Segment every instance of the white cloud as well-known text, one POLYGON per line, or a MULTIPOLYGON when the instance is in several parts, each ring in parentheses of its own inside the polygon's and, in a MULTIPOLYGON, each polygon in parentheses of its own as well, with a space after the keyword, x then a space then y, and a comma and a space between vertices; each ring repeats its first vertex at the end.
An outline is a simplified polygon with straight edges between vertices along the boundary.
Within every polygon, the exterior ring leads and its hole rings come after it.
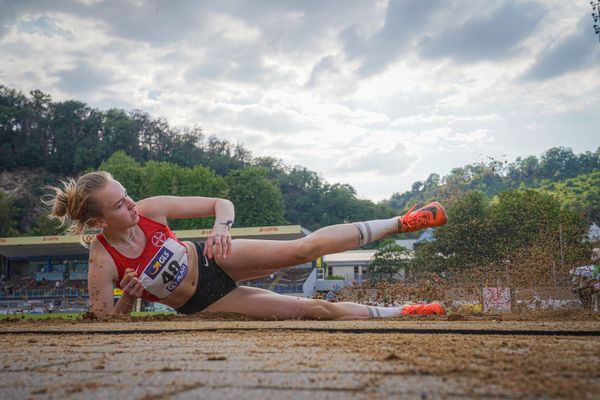
POLYGON ((333 1, 321 2, 269 1, 193 2, 85 0, 41 1, 7 2, 0 15, 0 84, 25 91, 40 89, 52 95, 55 100, 76 99, 97 107, 140 108, 177 126, 201 126, 206 134, 244 144, 255 154, 279 157, 289 164, 301 164, 322 174, 326 180, 353 184, 361 196, 379 199, 410 188, 413 181, 425 179, 431 172, 446 174, 451 168, 503 153, 511 157, 539 154, 552 145, 572 146, 576 151, 595 150, 600 144, 596 131, 600 123, 600 79, 597 56, 581 53, 593 35, 589 4, 553 0, 518 3, 497 0, 480 4, 464 0, 445 2, 333 1), (566 60, 562 54, 578 55, 566 60))
POLYGON ((222 37, 228 41, 238 44, 245 44, 255 42, 261 38, 261 32, 258 27, 249 25, 244 21, 225 14, 210 14, 207 19, 208 24, 207 28, 209 36, 217 35, 222 37))
POLYGON ((396 174, 400 171, 409 169, 412 163, 416 160, 415 156, 408 153, 406 147, 401 143, 397 143, 393 148, 386 150, 375 149, 370 151, 365 151, 361 149, 357 149, 352 157, 345 158, 336 163, 335 171, 340 172, 348 172, 357 173, 374 172, 380 175, 385 175, 396 174))
POLYGON ((444 125, 451 125, 466 122, 490 122, 498 120, 498 116, 493 114, 485 115, 470 115, 466 116, 450 115, 421 114, 423 115, 415 115, 396 119, 390 123, 390 127, 402 127, 420 125, 429 125, 433 124, 444 125))

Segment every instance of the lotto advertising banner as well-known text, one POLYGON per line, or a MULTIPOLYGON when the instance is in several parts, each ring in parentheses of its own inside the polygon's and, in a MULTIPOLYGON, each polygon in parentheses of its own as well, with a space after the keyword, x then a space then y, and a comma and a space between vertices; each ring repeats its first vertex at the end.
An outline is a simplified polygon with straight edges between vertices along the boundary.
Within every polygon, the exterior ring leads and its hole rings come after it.
POLYGON ((77 243, 81 242, 79 236, 61 236, 58 235, 54 236, 25 237, 4 237, 0 238, 0 245, 21 245, 44 244, 51 244, 55 243, 58 244, 77 243))
MULTIPOLYGON (((59 235, 43 236, 21 237, 0 237, 0 246, 47 244, 60 244, 79 243, 82 241, 89 244, 95 235, 93 234, 86 234, 81 237, 77 235, 59 235)), ((288 226, 274 226, 260 227, 238 228, 233 228, 231 231, 231 237, 280 235, 293 234, 298 234, 302 231, 300 225, 292 225, 288 226)), ((211 233, 212 229, 197 229, 193 230, 183 230, 173 231, 176 236, 181 239, 188 238, 199 238, 206 237, 211 233)))

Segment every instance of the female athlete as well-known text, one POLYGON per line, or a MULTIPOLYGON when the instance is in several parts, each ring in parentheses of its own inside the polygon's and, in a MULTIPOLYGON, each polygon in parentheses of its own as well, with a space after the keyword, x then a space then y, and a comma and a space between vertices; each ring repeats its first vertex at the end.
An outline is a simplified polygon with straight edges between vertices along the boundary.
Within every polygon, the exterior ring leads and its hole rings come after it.
POLYGON ((128 195, 125 188, 107 172, 99 171, 83 175, 78 180, 68 179, 59 187, 53 187, 51 215, 70 225, 70 233, 81 234, 86 228, 98 228, 102 231, 90 242, 89 255, 88 286, 91 310, 97 314, 128 314, 137 298, 163 303, 183 314, 192 314, 202 312, 224 312, 239 313, 258 319, 306 319, 341 320, 396 316, 409 313, 430 314, 444 314, 441 304, 422 304, 400 307, 377 307, 348 302, 333 303, 322 300, 287 296, 254 287, 238 286, 236 282, 264 277, 284 268, 308 262, 322 255, 346 251, 394 233, 415 231, 423 228, 443 225, 446 221, 445 211, 438 203, 432 203, 416 211, 411 210, 403 216, 389 219, 328 226, 297 240, 285 241, 241 239, 232 240, 229 232, 235 217, 233 204, 228 200, 216 198, 160 196, 134 201, 128 195), (215 222, 212 231, 205 242, 183 242, 178 240, 167 225, 167 219, 207 217, 214 216, 215 222), (113 298, 114 284, 122 289, 124 293, 115 304, 113 298))

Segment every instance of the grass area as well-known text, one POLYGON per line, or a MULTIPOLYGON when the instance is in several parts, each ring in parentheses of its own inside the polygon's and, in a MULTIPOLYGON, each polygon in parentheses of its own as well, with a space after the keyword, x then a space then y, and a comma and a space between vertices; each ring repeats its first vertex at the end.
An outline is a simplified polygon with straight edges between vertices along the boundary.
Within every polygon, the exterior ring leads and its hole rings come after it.
MULTIPOLYGON (((84 313, 50 313, 36 314, 24 313, 22 314, 0 314, 0 320, 11 318, 18 318, 35 320, 52 319, 63 319, 67 320, 74 319, 79 319, 84 313)), ((167 315, 173 313, 165 312, 132 312, 130 316, 137 317, 159 315, 167 315)))

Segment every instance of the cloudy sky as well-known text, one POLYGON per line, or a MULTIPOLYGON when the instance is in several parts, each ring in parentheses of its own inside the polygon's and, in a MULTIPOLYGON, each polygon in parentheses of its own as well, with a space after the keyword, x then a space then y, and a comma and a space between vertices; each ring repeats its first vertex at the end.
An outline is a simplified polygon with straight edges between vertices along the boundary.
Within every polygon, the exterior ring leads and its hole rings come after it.
POLYGON ((492 158, 513 161, 517 156, 538 155, 552 146, 568 146, 578 153, 600 147, 600 42, 594 33, 589 0, 503 1, 377 0, 238 0, 192 1, 0 0, 0 84, 25 91, 41 88, 56 100, 77 99, 99 108, 143 109, 156 117, 165 117, 174 127, 201 126, 206 134, 242 144, 256 156, 276 156, 289 165, 300 164, 320 173, 326 181, 353 184, 360 197, 378 200, 408 189, 415 180, 423 180, 431 173, 447 174, 451 168, 492 158))

